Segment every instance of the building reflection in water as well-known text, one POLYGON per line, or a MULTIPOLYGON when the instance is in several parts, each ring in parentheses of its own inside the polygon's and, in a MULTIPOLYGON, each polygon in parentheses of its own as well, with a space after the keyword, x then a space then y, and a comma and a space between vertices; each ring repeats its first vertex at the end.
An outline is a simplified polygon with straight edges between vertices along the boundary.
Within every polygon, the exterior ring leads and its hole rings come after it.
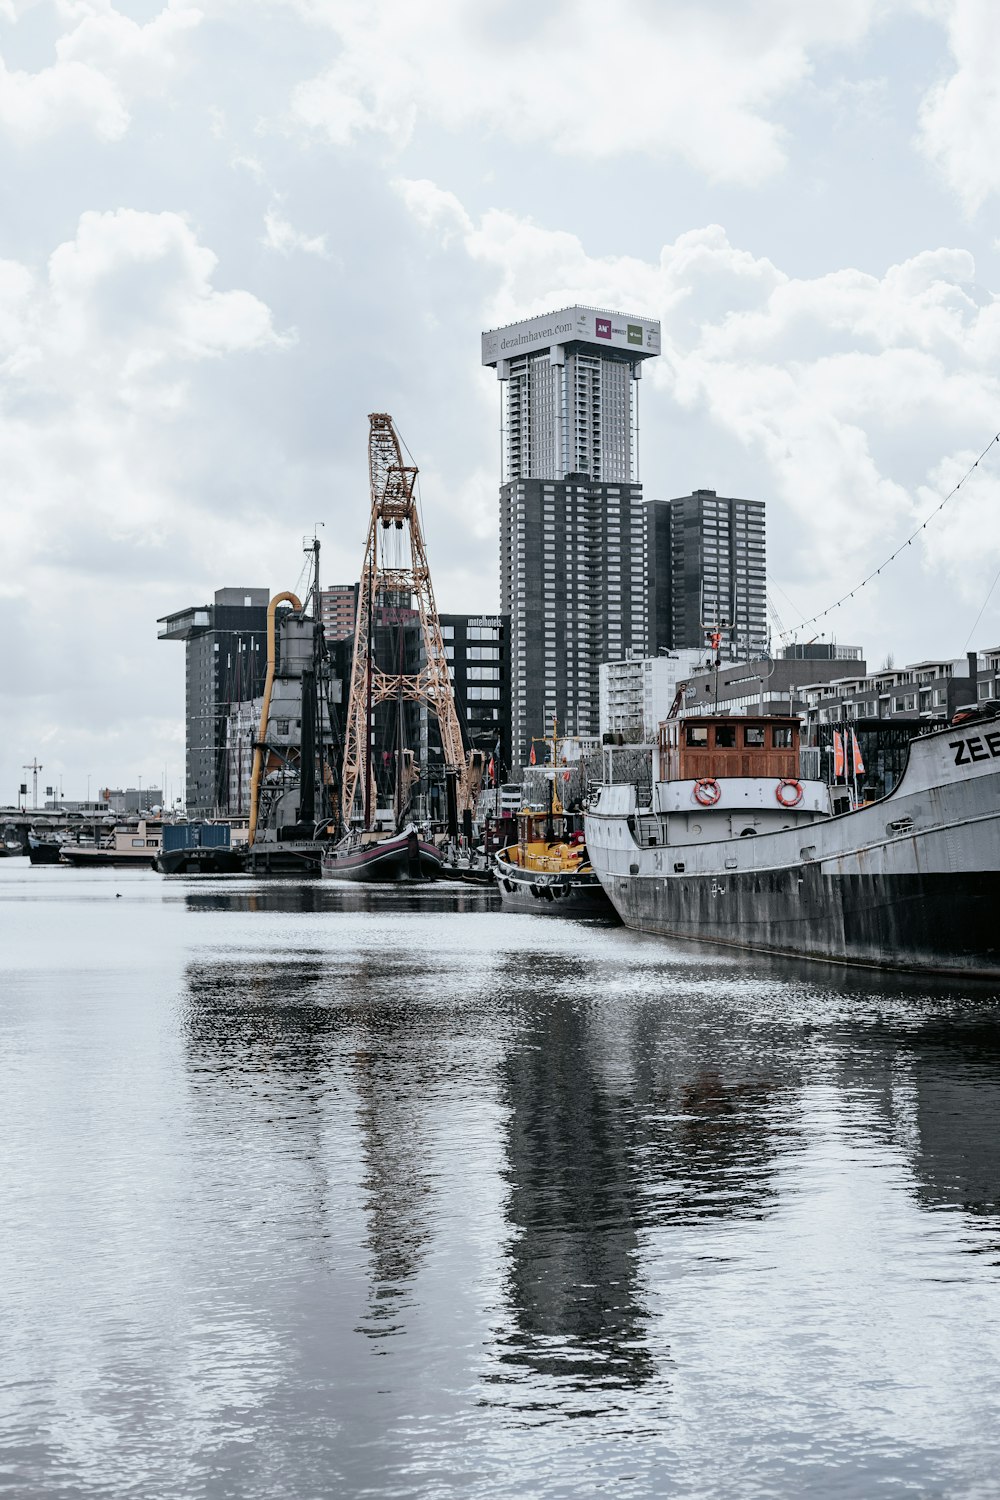
POLYGON ((914 1198, 930 1209, 958 1209, 969 1215, 969 1225, 987 1238, 975 1248, 1000 1250, 1000 1019, 995 1010, 978 1008, 968 1002, 952 1006, 939 1002, 935 1008, 912 1011, 908 1024, 888 1027, 884 1024, 849 1029, 840 1078, 849 1091, 866 1090, 874 1102, 870 1123, 899 1150, 912 1175, 914 1198))
MULTIPOLYGON (((266 1162, 280 1132, 290 1177, 309 1175, 314 1188, 303 1210, 314 1218, 304 1229, 319 1253, 343 1232, 344 1196, 353 1188, 365 1214, 370 1294, 364 1329, 374 1337, 396 1332, 407 1292, 417 1272, 430 1234, 425 1210, 431 1177, 424 1117, 436 1067, 433 1037, 404 1000, 397 1000, 399 974, 390 954, 383 961, 370 953, 338 967, 327 953, 316 952, 236 962, 211 960, 189 965, 186 978, 185 1031, 188 1064, 210 1124, 229 1133, 240 1132, 266 1162), (329 1136, 337 1138, 337 1161, 330 1163, 329 1136), (348 1162, 352 1181, 337 1180, 348 1162)), ((253 902, 254 892, 225 898, 253 902)))
MULTIPOLYGON (((565 1391, 669 1382, 669 1349, 654 1334, 643 1270, 644 1240, 657 1227, 767 1214, 776 1198, 773 1179, 776 1157, 792 1135, 799 1069, 749 1061, 732 1038, 722 1034, 706 1049, 698 1019, 686 1026, 670 1008, 653 1003, 630 1006, 625 1015, 614 1007, 538 997, 522 1005, 520 1031, 503 1066, 504 1095, 508 1110, 508 1219, 512 1232, 505 1289, 513 1323, 499 1350, 500 1383, 540 1374, 565 1391)), ((587 992, 586 964, 569 961, 544 969, 563 991, 587 992)))

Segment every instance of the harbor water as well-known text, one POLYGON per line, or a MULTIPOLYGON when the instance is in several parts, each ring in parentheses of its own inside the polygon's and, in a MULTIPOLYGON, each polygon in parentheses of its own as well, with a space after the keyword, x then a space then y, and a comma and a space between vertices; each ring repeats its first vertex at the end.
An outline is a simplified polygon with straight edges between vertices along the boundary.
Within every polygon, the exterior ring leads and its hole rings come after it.
POLYGON ((768 960, 642 938, 619 927, 504 912, 491 892, 448 886, 398 888, 76 870, 0 860, 0 1150, 3 1160, 0 1272, 0 1493, 49 1500, 312 1500, 328 1497, 996 1496, 1000 1469, 1000 995, 992 988, 768 960))

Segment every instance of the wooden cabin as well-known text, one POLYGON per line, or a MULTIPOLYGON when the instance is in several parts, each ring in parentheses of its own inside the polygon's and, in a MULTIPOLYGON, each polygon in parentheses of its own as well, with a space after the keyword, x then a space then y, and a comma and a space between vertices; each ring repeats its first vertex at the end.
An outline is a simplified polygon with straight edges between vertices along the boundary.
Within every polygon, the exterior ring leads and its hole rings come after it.
POLYGON ((672 719, 661 723, 659 731, 659 780, 666 781, 732 777, 771 779, 793 779, 799 776, 799 720, 793 717, 736 715, 707 715, 672 719))

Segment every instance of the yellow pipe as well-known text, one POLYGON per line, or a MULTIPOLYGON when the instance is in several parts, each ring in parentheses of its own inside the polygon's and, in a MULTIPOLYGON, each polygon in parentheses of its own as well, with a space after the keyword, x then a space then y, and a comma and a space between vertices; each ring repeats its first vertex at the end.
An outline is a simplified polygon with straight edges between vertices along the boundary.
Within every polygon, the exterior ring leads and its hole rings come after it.
POLYGON ((276 657, 275 623, 276 607, 283 602, 290 602, 296 611, 301 612, 303 605, 294 593, 287 591, 274 596, 269 603, 267 614, 267 664, 258 741, 255 751, 251 777, 248 843, 251 847, 255 840, 258 811, 260 782, 263 770, 263 747, 266 736, 276 657))

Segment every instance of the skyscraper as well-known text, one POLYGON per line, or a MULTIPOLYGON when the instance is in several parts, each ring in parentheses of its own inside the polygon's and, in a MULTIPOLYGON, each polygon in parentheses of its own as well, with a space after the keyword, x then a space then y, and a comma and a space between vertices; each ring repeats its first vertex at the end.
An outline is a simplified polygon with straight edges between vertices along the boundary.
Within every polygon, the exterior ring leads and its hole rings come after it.
POLYGON ((483 334, 482 363, 495 367, 504 392, 504 473, 501 480, 501 612, 510 617, 512 761, 526 762, 533 738, 549 733, 555 716, 562 732, 591 735, 599 731, 598 667, 603 659, 646 647, 645 521, 638 478, 636 390, 642 361, 660 353, 659 322, 577 306, 483 334))
POLYGON ((650 651, 705 648, 708 627, 721 626, 723 654, 731 659, 746 658, 763 649, 767 640, 765 519, 764 502, 718 496, 714 490, 703 489, 670 501, 650 501, 646 506, 646 548, 650 651))
POLYGON ((214 603, 186 609, 159 619, 159 639, 186 642, 186 807, 190 817, 211 817, 228 806, 230 780, 226 757, 229 714, 232 704, 260 696, 266 671, 266 622, 270 591, 262 588, 226 588, 215 591, 214 603))

